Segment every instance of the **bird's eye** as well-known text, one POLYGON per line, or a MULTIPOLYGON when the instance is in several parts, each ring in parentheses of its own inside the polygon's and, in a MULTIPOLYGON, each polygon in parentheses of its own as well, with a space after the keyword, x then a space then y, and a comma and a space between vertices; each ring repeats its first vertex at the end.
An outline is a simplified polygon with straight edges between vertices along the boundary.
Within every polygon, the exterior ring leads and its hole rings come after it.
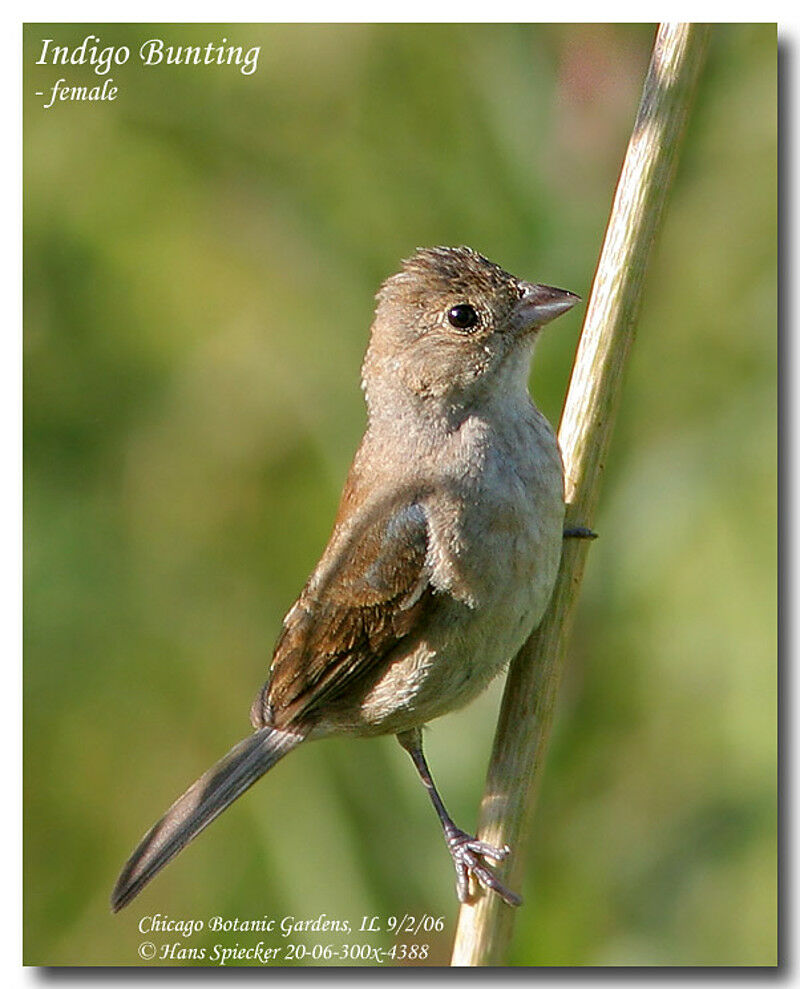
POLYGON ((474 308, 468 304, 464 303, 456 305, 449 310, 447 314, 448 321, 453 327, 462 330, 472 330, 478 325, 478 316, 474 308))

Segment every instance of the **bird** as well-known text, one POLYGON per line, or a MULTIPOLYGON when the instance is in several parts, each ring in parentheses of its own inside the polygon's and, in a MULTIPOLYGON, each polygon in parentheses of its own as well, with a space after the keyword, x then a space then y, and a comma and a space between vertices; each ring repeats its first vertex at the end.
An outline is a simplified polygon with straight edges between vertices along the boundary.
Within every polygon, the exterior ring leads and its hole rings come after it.
POLYGON ((330 538, 315 569, 282 623, 266 681, 251 707, 252 732, 181 795, 140 841, 122 870, 110 897, 113 912, 128 904, 174 856, 265 773, 299 744, 338 735, 364 737, 393 734, 409 753, 437 813, 455 867, 457 899, 466 903, 482 889, 517 907, 522 899, 500 881, 489 863, 501 863, 511 850, 487 844, 457 827, 445 807, 423 753, 422 727, 474 699, 508 664, 542 617, 553 589, 561 555, 565 507, 562 458, 552 427, 530 398, 528 386, 532 353, 541 328, 581 300, 573 292, 519 279, 470 247, 419 248, 380 287, 361 373, 368 422, 345 482, 330 538))

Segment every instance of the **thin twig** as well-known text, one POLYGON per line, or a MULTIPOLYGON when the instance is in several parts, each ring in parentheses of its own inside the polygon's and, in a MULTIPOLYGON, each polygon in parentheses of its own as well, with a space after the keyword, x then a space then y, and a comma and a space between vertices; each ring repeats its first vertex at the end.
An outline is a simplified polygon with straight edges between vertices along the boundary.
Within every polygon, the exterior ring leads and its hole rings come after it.
MULTIPOLYGON (((689 24, 661 24, 657 34, 636 120, 622 169, 590 298, 559 430, 559 439, 565 467, 566 526, 591 526, 638 310, 643 278, 685 132, 685 126, 705 53, 709 27, 689 24)), ((585 564, 587 540, 570 538, 565 544, 555 589, 545 618, 511 665, 505 689, 480 814, 479 838, 496 846, 510 845, 513 850, 508 884, 518 889, 522 876, 521 838, 541 778, 566 645, 585 564)), ((479 894, 474 902, 461 907, 452 960, 453 965, 503 965, 512 933, 514 910, 495 896, 479 894)))

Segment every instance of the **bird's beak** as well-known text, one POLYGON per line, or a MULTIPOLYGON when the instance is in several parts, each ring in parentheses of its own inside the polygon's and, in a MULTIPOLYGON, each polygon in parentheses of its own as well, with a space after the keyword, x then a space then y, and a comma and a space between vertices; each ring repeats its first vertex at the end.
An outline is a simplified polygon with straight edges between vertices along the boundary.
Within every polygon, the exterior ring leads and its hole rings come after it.
POLYGON ((544 325, 566 312, 581 300, 579 296, 569 291, 545 285, 522 282, 519 286, 524 290, 522 297, 515 307, 512 319, 514 329, 518 332, 524 332, 544 325))

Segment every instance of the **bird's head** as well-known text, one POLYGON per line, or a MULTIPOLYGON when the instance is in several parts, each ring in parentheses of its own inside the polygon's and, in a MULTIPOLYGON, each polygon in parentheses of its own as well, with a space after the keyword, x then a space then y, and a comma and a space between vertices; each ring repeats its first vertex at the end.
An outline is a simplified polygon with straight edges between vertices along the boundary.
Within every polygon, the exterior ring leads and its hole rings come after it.
POLYGON ((568 291, 522 281, 468 247, 419 249, 379 290, 377 308, 363 370, 364 386, 371 412, 376 403, 385 404, 389 395, 403 393, 420 401, 463 407, 480 401, 487 391, 502 388, 526 388, 532 344, 540 328, 575 305, 580 298, 568 291))

